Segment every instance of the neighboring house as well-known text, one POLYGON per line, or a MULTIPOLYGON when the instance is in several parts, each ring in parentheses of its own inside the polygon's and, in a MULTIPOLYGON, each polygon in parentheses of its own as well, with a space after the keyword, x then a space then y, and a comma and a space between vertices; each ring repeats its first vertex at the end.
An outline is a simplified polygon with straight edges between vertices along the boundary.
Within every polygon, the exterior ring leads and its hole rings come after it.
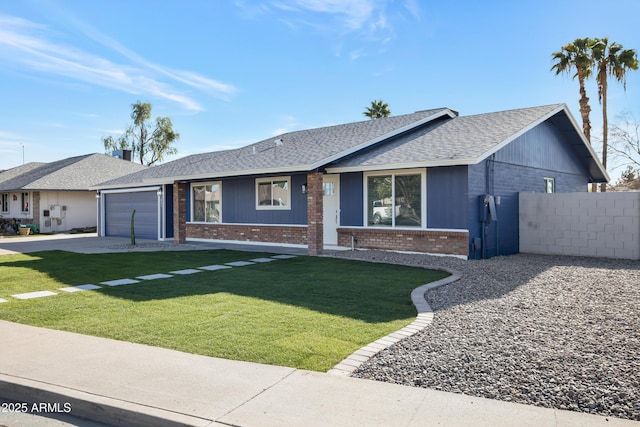
POLYGON ((6 220, 17 219, 23 224, 36 224, 41 232, 53 232, 66 231, 76 228, 93 227, 97 225, 97 213, 96 192, 88 188, 98 183, 145 169, 146 167, 103 154, 89 154, 47 163, 30 163, 0 172, 0 216, 6 220))
POLYGON ((133 209, 142 214, 135 235, 156 239, 172 238, 178 243, 190 240, 215 240, 307 245, 310 254, 321 254, 324 245, 363 248, 376 248, 448 254, 477 258, 518 252, 518 191, 545 191, 566 192, 587 191, 587 183, 608 181, 608 176, 565 105, 559 104, 462 117, 447 107, 410 114, 288 133, 237 149, 193 155, 100 184, 100 234, 128 236, 130 230, 117 226, 133 209))

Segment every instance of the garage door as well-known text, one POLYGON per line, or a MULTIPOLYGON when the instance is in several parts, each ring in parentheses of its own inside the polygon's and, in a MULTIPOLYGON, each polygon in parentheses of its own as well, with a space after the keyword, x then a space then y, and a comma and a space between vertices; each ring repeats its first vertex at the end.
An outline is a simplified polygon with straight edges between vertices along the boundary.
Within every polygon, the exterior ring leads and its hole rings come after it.
POLYGON ((112 193, 104 195, 105 205, 105 232, 106 236, 112 236, 129 237, 132 211, 136 211, 134 220, 135 236, 139 238, 158 239, 158 199, 156 191, 152 191, 123 193, 112 193))

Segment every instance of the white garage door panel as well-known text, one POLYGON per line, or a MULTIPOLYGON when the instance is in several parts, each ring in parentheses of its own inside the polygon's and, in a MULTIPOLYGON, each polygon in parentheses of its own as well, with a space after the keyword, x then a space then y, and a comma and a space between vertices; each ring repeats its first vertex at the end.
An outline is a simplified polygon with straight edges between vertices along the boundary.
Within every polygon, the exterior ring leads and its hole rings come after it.
POLYGON ((115 236, 130 237, 130 225, 132 210, 136 211, 134 220, 135 234, 138 238, 158 239, 158 200, 156 191, 148 192, 118 193, 105 194, 105 234, 108 236, 115 236))

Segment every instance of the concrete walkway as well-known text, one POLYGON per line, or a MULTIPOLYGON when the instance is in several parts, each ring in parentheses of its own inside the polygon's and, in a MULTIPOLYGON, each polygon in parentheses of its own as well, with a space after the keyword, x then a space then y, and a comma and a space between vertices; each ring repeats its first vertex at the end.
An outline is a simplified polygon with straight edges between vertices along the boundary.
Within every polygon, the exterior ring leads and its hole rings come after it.
MULTIPOLYGON (((197 425, 280 426, 284 425, 325 426, 417 426, 432 425, 455 426, 639 426, 637 422, 523 405, 436 391, 274 366, 212 358, 153 347, 0 321, 0 396, 25 403, 29 409, 70 410, 72 415, 115 425, 197 425)), ((52 241, 56 249, 86 251, 108 246, 120 251, 126 244, 126 239, 108 241, 86 235, 85 237, 30 240, 40 250, 52 241)), ((20 239, 1 239, 0 250, 12 252, 33 252, 18 246, 20 239)), ((274 252, 271 248, 259 247, 258 250, 274 252)), ((0 425, 5 424, 0 411, 0 425)))

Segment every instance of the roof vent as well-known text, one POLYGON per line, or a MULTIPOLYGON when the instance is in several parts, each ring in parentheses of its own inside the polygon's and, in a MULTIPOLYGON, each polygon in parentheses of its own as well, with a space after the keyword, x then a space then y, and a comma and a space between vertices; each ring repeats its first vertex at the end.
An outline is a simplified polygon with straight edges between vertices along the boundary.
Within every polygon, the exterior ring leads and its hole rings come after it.
POLYGON ((281 138, 277 138, 279 139, 274 140, 275 146, 281 146, 283 143, 283 139, 281 138))

